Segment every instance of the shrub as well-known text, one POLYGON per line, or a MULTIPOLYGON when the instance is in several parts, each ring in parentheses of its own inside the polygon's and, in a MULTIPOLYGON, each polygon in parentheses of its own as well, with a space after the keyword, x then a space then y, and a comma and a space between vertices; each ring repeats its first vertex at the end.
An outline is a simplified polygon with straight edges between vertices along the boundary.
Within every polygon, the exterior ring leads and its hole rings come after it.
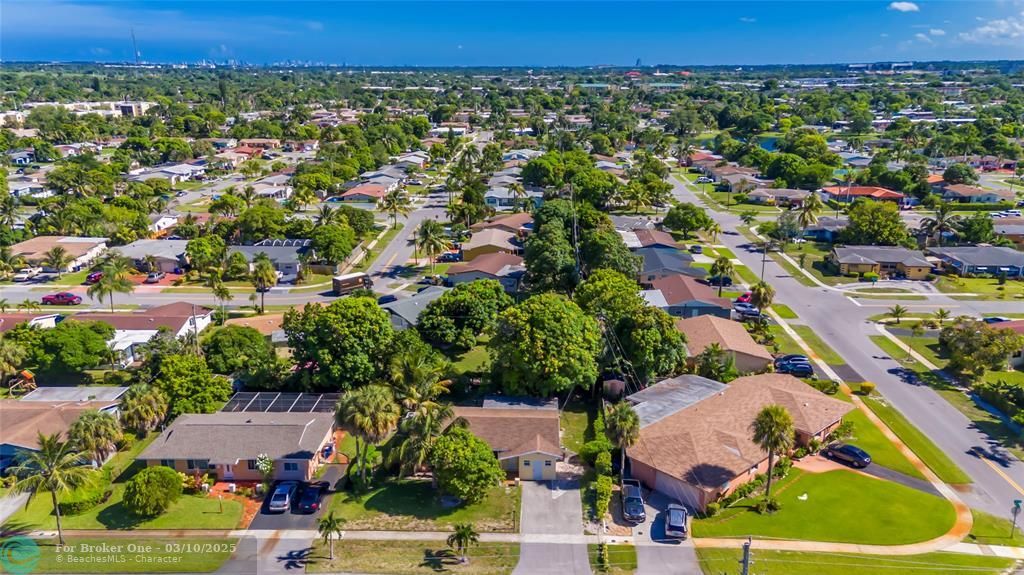
POLYGON ((706 505, 704 515, 709 518, 714 517, 720 512, 720 503, 716 502, 711 502, 706 505))
POLYGON ((801 447, 795 450, 793 454, 793 458, 798 460, 803 458, 808 455, 807 448, 801 447))
POLYGON ((600 521, 608 511, 609 506, 613 490, 613 481, 611 477, 606 475, 599 475, 594 485, 595 493, 595 509, 596 519, 600 521))
POLYGON ((870 395, 876 388, 876 384, 872 382, 861 382, 859 393, 866 396, 870 395))
POLYGON ((823 393, 830 395, 835 395, 839 390, 839 386, 838 382, 831 380, 811 380, 806 382, 814 388, 823 393))
POLYGON ((766 497, 759 500, 755 506, 756 511, 760 514, 772 513, 781 509, 781 505, 775 497, 766 497))
POLYGON ((854 432, 854 424, 850 421, 843 421, 829 436, 829 440, 834 441, 843 440, 852 436, 854 432))
POLYGON ((127 510, 137 516, 150 517, 162 514, 176 501, 181 497, 183 488, 181 479, 178 473, 169 467, 161 466, 151 466, 139 472, 126 484, 123 499, 123 504, 127 510))
POLYGON ((813 438, 808 444, 807 449, 808 454, 815 454, 820 450, 822 442, 818 438, 813 438))
POLYGON ((596 456, 595 463, 595 468, 598 475, 611 475, 612 469, 612 462, 611 453, 607 451, 603 451, 596 456))
POLYGON ((875 282, 879 280, 879 274, 875 272, 866 272, 861 276, 864 281, 875 282))
POLYGON ((112 493, 110 487, 111 481, 110 474, 103 472, 98 472, 91 475, 88 483, 71 492, 67 496, 60 499, 58 506, 60 513, 68 516, 81 514, 107 501, 112 493))
POLYGON ((784 478, 790 471, 793 465, 792 461, 786 457, 782 457, 774 465, 772 473, 775 478, 784 478))
POLYGON ((594 466, 598 455, 603 452, 611 452, 614 447, 607 438, 601 437, 585 443, 580 451, 580 458, 589 465, 594 466))
POLYGON ((183 491, 189 494, 196 494, 202 492, 203 486, 209 482, 210 478, 208 474, 199 475, 195 474, 188 474, 177 472, 183 491))

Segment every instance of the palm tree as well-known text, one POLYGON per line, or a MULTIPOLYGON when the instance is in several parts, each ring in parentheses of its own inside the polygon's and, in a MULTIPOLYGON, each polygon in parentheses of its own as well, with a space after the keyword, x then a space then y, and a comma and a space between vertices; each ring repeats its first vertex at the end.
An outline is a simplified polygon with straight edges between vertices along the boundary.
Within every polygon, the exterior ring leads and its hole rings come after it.
POLYGON ((390 382, 395 398, 408 413, 416 413, 425 405, 430 404, 437 405, 437 399, 448 392, 451 381, 441 378, 449 371, 450 363, 432 348, 425 346, 415 346, 398 351, 392 358, 389 365, 390 382))
POLYGON ((128 428, 144 434, 155 429, 165 420, 168 407, 167 398, 161 390, 148 384, 137 384, 130 387, 121 399, 119 408, 122 424, 128 428))
POLYGON ((620 477, 624 472, 626 450, 634 445, 639 438, 640 424, 638 416, 629 403, 621 400, 606 414, 606 432, 609 438, 620 450, 620 477))
POLYGON ((317 530, 321 537, 329 546, 329 559, 334 560, 334 540, 335 536, 341 537, 343 524, 347 521, 343 518, 335 516, 334 511, 330 511, 327 515, 320 518, 317 522, 317 530))
POLYGON ((799 225, 804 229, 818 222, 818 215, 825 207, 820 197, 812 191, 804 200, 799 209, 798 218, 799 225))
POLYGON ((787 453, 793 447, 795 430, 792 418, 788 411, 780 405, 768 405, 761 410, 755 418, 750 427, 753 441, 764 451, 768 453, 768 464, 766 490, 766 498, 770 497, 775 456, 787 453))
POLYGON ((230 290, 225 284, 222 277, 223 273, 219 268, 209 268, 206 285, 210 288, 213 296, 219 302, 221 321, 225 319, 225 302, 230 301, 233 297, 230 290))
POLYGON ((255 203, 258 199, 258 195, 253 186, 249 185, 243 188, 242 192, 238 194, 240 198, 244 201, 246 208, 247 209, 251 208, 255 203))
POLYGON ((738 216, 744 224, 748 227, 757 219, 757 213, 753 211, 745 211, 738 216))
POLYGON ((0 338, 0 387, 4 384, 8 376, 17 372, 27 355, 26 349, 19 343, 11 339, 0 338))
POLYGON ((387 213, 392 218, 392 226, 397 228, 397 218, 399 215, 406 216, 412 209, 411 203, 407 195, 399 188, 387 193, 381 200, 380 205, 381 209, 387 213))
POLYGON ((113 257, 101 267, 102 274, 101 278, 87 289, 87 294, 90 298, 101 301, 105 298, 109 299, 110 311, 114 312, 114 293, 131 293, 134 289, 134 285, 129 278, 131 274, 131 266, 129 260, 123 257, 113 257))
POLYGON ((297 206, 299 211, 304 211, 307 206, 317 200, 316 191, 312 188, 305 186, 298 186, 295 189, 291 198, 297 206))
POLYGON ((721 225, 715 221, 711 221, 704 229, 705 233, 707 233, 710 239, 712 244, 716 244, 718 238, 722 232, 721 225))
POLYGON ((267 291, 276 284, 278 279, 277 272, 272 262, 267 254, 260 252, 254 259, 253 270, 251 280, 254 286, 260 294, 260 313, 265 313, 265 296, 267 291))
POLYGON ((527 193, 525 188, 521 183, 516 182, 509 185, 509 190, 512 195, 514 200, 513 207, 513 212, 518 212, 524 209, 530 211, 526 204, 527 193))
POLYGON ((19 255, 14 255, 10 247, 6 246, 0 248, 0 279, 5 279, 19 267, 24 264, 24 259, 19 255))
POLYGON ((420 225, 417 231, 417 243, 426 253, 430 259, 431 273, 434 273, 436 255, 450 248, 452 244, 442 224, 436 220, 430 219, 426 219, 420 225))
POLYGON ((926 234, 925 241, 927 245, 928 238, 935 237, 939 246, 941 246, 943 233, 955 231, 959 228, 962 219, 960 216, 953 213, 953 206, 948 202, 943 202, 936 207, 935 214, 931 217, 925 218, 921 220, 920 227, 921 231, 926 234))
POLYGON ((345 392, 338 404, 335 417, 338 425, 356 437, 356 450, 360 465, 360 477, 364 487, 366 480, 366 462, 369 444, 376 444, 384 440, 396 426, 400 416, 400 409, 388 387, 378 384, 373 384, 345 392))
POLYGON ((479 534, 475 531, 474 526, 470 523, 459 523, 454 526, 454 532, 447 538, 446 543, 449 547, 455 549, 459 554, 461 563, 468 563, 468 558, 466 553, 470 545, 475 545, 479 543, 479 534))
POLYGON ((751 304, 760 309, 765 310, 772 305, 775 295, 775 289, 770 285, 762 280, 751 287, 751 304))
POLYGON ((58 501, 59 496, 86 484, 92 471, 84 463, 82 455, 72 449, 71 443, 60 441, 60 434, 45 435, 40 432, 37 437, 39 450, 24 450, 23 460, 8 472, 16 478, 13 488, 14 493, 29 493, 28 503, 40 492, 50 492, 57 527, 59 544, 64 545, 61 517, 58 501))
POLYGON ((70 427, 68 431, 68 439, 79 450, 89 455, 97 466, 101 465, 111 453, 116 451, 116 445, 122 436, 122 431, 118 420, 108 412, 101 412, 97 410, 90 410, 83 413, 70 427))
POLYGON ((940 327, 951 317, 951 312, 944 308, 939 308, 933 314, 940 327))
POLYGON ((152 254, 147 254, 143 259, 143 265, 146 269, 147 272, 154 272, 158 271, 158 260, 156 256, 152 254))
MULTIPOLYGON (((728 276, 732 276, 735 270, 734 265, 729 257, 719 256, 713 263, 710 270, 711 275, 721 278, 728 276)), ((718 281, 719 286, 718 295, 721 298, 724 282, 722 281, 718 281)))
POLYGON ((322 204, 318 209, 314 222, 315 227, 323 226, 335 223, 338 218, 338 214, 329 204, 322 204))
POLYGON ((0 313, 2 313, 6 314, 8 309, 10 305, 7 299, 5 298, 0 298, 0 313))
POLYGON ((18 203, 14 196, 9 195, 0 196, 0 226, 10 229, 14 227, 18 217, 18 203))
POLYGON ((465 418, 455 417, 451 405, 431 401, 422 403, 415 411, 410 411, 409 416, 402 419, 398 427, 399 439, 394 449, 388 453, 389 460, 399 464, 399 476, 406 472, 414 473, 425 466, 437 438, 441 436, 445 430, 453 425, 466 425, 465 418))
POLYGON ((46 266, 57 271, 58 278, 62 277, 62 274, 66 271, 67 267, 74 259, 63 246, 54 246, 45 252, 42 263, 46 266))
POLYGON ((17 308, 24 311, 28 313, 41 310, 40 304, 30 299, 27 298, 17 305, 17 308))
POLYGON ((901 305, 897 304, 888 309, 888 313, 896 322, 896 324, 900 324, 903 317, 907 314, 909 310, 905 307, 901 305))

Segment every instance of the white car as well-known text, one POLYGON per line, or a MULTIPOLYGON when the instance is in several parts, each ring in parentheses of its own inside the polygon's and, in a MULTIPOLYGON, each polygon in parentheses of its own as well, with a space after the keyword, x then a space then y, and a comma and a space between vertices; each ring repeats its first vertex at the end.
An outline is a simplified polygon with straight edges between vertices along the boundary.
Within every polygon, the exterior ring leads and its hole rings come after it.
POLYGON ((20 281, 27 281, 39 275, 43 271, 41 267, 27 267, 21 269, 13 276, 13 280, 17 282, 20 281))
POLYGON ((702 184, 711 183, 714 181, 710 178, 706 177, 700 177, 695 180, 695 183, 702 184))

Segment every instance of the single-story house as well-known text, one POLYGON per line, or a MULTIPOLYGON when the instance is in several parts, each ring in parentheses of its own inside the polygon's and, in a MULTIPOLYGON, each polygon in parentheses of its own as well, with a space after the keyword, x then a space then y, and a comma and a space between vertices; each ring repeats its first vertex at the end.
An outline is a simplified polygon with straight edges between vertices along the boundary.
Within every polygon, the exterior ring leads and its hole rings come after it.
POLYGON ((772 404, 784 406, 793 418, 796 445, 804 446, 814 439, 824 440, 841 422, 853 405, 825 395, 792 376, 772 373, 742 377, 721 388, 702 381, 675 383, 673 391, 660 398, 649 388, 640 392, 652 395, 647 401, 638 401, 638 411, 654 414, 642 417, 638 442, 627 450, 632 476, 651 488, 701 511, 710 503, 733 492, 737 487, 767 471, 767 454, 752 441, 749 426, 761 409, 772 404))
POLYGON ((389 313, 393 329, 400 330, 415 327, 418 323, 418 317, 429 304, 439 298, 451 288, 441 286, 430 286, 408 298, 404 298, 379 306, 389 313))
POLYGON ((255 193, 258 197, 276 200, 285 200, 291 197, 293 190, 292 186, 288 185, 277 185, 272 183, 260 181, 253 184, 252 187, 255 193))
POLYGON ((262 149, 273 149, 281 147, 281 142, 279 139, 267 138, 249 138, 239 140, 239 144, 243 146, 262 149))
POLYGON ((186 414, 179 417, 136 458, 149 466, 162 465, 187 474, 211 473, 220 480, 259 481, 263 479, 255 461, 261 454, 270 457, 274 463, 272 479, 310 481, 327 457, 326 448, 332 444, 335 424, 333 413, 255 412, 220 412, 209 414, 186 414))
MULTIPOLYGON (((1020 335, 1024 335, 1024 320, 1012 320, 1014 321, 1002 322, 991 327, 998 329, 1008 329, 1013 331, 1020 335)), ((1024 368, 1024 348, 1010 352, 1008 362, 1011 367, 1015 369, 1020 369, 1024 368)))
POLYGON ((414 151, 397 157, 394 162, 394 165, 401 167, 408 168, 414 167, 421 170, 429 161, 429 153, 422 151, 414 151))
POLYGON ((760 372, 767 369, 773 364, 773 356, 765 347, 755 342, 742 324, 722 317, 710 315, 699 316, 676 320, 676 328, 686 336, 688 355, 691 360, 711 345, 716 343, 726 352, 733 356, 737 370, 742 373, 760 372))
POLYGON ((7 153, 10 163, 14 165, 24 166, 30 164, 35 161, 34 151, 30 150, 15 150, 7 153))
POLYGON ((964 184, 951 184, 943 187, 942 192, 942 199, 946 201, 964 203, 989 203, 1010 202, 1015 200, 1015 194, 1013 191, 1000 189, 987 190, 976 186, 972 186, 964 184))
POLYGON ((46 329, 55 327, 61 315, 53 313, 49 314, 33 313, 0 313, 0 334, 24 323, 28 323, 30 327, 37 327, 40 329, 46 329))
POLYGON ((480 255, 471 261, 452 264, 448 269, 446 276, 448 285, 453 286, 482 279, 490 279, 498 281, 508 293, 513 294, 519 291, 520 283, 526 270, 522 257, 513 254, 500 252, 480 255))
POLYGON ((902 193, 880 187, 872 186, 829 186, 821 189, 820 194, 825 201, 832 200, 845 203, 852 202, 857 199, 864 198, 880 201, 891 201, 902 202, 905 196, 902 193))
POLYGON ((454 415, 467 421, 469 430, 488 444, 506 472, 523 480, 555 480, 557 463, 565 457, 560 445, 558 408, 522 406, 516 407, 453 407, 454 415))
POLYGON ((681 245, 667 232, 655 229, 638 229, 636 230, 617 230, 625 245, 631 250, 635 250, 643 248, 653 248, 678 249, 681 245))
POLYGON ((810 192, 806 190, 782 188, 772 188, 758 187, 747 194, 748 200, 753 203, 769 205, 800 205, 809 196, 810 192))
POLYGON ((702 279, 708 274, 705 269, 691 266, 695 259, 688 253, 672 249, 650 247, 635 250, 636 254, 641 256, 643 260, 638 282, 643 286, 648 286, 655 280, 667 276, 681 274, 702 279))
POLYGON ((518 202, 521 208, 532 204, 534 209, 538 208, 543 204, 544 196, 543 189, 532 187, 524 187, 525 196, 521 198, 517 198, 510 187, 500 186, 489 188, 483 197, 486 205, 499 211, 514 210, 518 202))
POLYGON ((93 237, 53 236, 36 236, 36 237, 20 242, 11 246, 11 256, 19 256, 28 263, 43 267, 45 271, 54 272, 58 270, 50 268, 43 263, 49 250, 55 247, 62 247, 71 259, 66 267, 59 271, 66 272, 73 271, 85 268, 105 251, 107 247, 107 238, 93 237))
POLYGON ((663 309, 670 315, 676 317, 687 318, 705 315, 712 315, 727 319, 731 317, 731 303, 729 299, 718 297, 715 289, 691 277, 680 274, 675 274, 658 278, 650 282, 651 289, 641 293, 649 304, 663 309))
POLYGON ((517 234, 499 228, 489 228, 473 233, 470 239, 460 246, 464 261, 470 261, 483 254, 499 252, 517 254, 522 250, 517 234))
POLYGON ((475 223, 469 228, 473 233, 488 229, 498 229, 513 233, 520 237, 524 237, 533 231, 533 219, 532 215, 526 212, 519 212, 510 214, 497 215, 487 220, 475 223))
POLYGON ((833 243, 839 238, 839 234, 848 226, 849 222, 848 218, 842 217, 823 216, 818 218, 818 221, 804 229, 804 237, 819 242, 833 243))
POLYGON ((138 347, 150 341, 162 328, 166 329, 177 338, 193 333, 197 335, 212 323, 213 309, 185 302, 176 302, 155 307, 139 312, 110 313, 106 312, 86 312, 75 314, 74 321, 97 321, 106 323, 112 326, 115 332, 108 345, 116 356, 115 363, 124 368, 139 359, 137 353, 138 347))
POLYGON ((169 214, 153 214, 148 217, 150 224, 149 222, 148 230, 155 236, 161 235, 178 224, 179 218, 177 215, 169 214))
POLYGON ((1003 274, 1010 278, 1018 278, 1024 275, 1024 253, 1009 247, 987 246, 967 246, 963 247, 937 247, 926 250, 927 254, 939 258, 942 262, 945 269, 959 275, 972 274, 989 274, 997 276, 1003 274))
POLYGON ((997 235, 1010 241, 1017 245, 1019 249, 1024 249, 1024 218, 998 218, 993 221, 994 231, 997 235))
POLYGON ((9 194, 16 198, 22 198, 29 197, 37 199, 42 199, 54 196, 53 190, 47 187, 46 182, 26 181, 9 181, 9 194))
POLYGON ((386 195, 388 191, 383 185, 369 183, 358 185, 344 192, 339 197, 343 201, 351 202, 376 203, 386 195))
POLYGON ((309 250, 311 240, 295 239, 262 240, 252 245, 228 246, 229 255, 236 252, 242 253, 251 264, 260 253, 267 254, 277 271, 286 276, 296 276, 302 264, 300 256, 309 250))
POLYGON ((544 154, 542 151, 529 149, 515 149, 503 154, 502 159, 503 162, 516 161, 521 161, 526 162, 544 154))
POLYGON ((770 186, 773 180, 764 179, 751 176, 745 173, 730 173, 720 177, 717 183, 719 187, 724 189, 731 193, 742 193, 752 191, 761 188, 766 188, 770 186))
POLYGON ((71 426, 84 413, 91 410, 116 412, 118 399, 97 401, 42 401, 0 400, 0 419, 3 423, 3 433, 0 437, 0 474, 14 463, 18 454, 27 451, 34 451, 38 449, 38 434, 60 434, 66 439, 66 435, 71 426))
POLYGON ((884 276, 902 276, 914 280, 924 280, 932 270, 932 266, 921 251, 895 246, 836 246, 826 259, 842 274, 862 274, 872 272, 884 276))
POLYGON ((187 263, 186 251, 189 240, 149 239, 142 239, 113 249, 122 255, 132 260, 136 269, 149 271, 147 260, 151 255, 158 271, 167 272, 172 272, 176 269, 184 267, 187 263))

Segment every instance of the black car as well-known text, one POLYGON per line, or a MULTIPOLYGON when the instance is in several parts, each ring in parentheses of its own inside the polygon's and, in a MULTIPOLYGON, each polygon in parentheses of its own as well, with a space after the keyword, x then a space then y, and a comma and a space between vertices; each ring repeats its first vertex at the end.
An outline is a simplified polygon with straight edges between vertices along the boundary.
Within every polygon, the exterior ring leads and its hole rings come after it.
POLYGON ((813 367, 808 363, 794 362, 793 362, 776 365, 776 372, 803 378, 812 377, 814 373, 813 367))
POLYGON ((774 361, 775 365, 779 365, 785 363, 798 362, 802 362, 809 363, 809 359, 805 355, 799 354, 790 354, 778 357, 774 361))
POLYGON ((377 303, 381 305, 394 302, 398 300, 397 296, 391 294, 381 296, 377 299, 377 303))
POLYGON ((437 257, 437 263, 454 262, 462 262, 462 254, 458 252, 444 252, 437 257))
POLYGON ((862 468, 866 467, 871 463, 871 459, 868 453, 855 446, 848 444, 837 443, 829 446, 825 453, 827 457, 847 464, 856 468, 862 468))
POLYGON ((688 535, 688 511, 684 506, 674 503, 667 506, 665 514, 665 533, 666 537, 681 539, 687 539, 688 535))
POLYGON ((309 514, 317 512, 320 508, 322 498, 329 486, 327 482, 317 482, 308 484, 304 486, 298 499, 297 512, 302 513, 309 514))
POLYGON ((714 286, 718 286, 729 287, 733 285, 732 277, 728 276, 709 276, 707 279, 708 284, 714 286))
POLYGON ((635 480, 624 480, 621 488, 622 508, 623 518, 627 521, 633 523, 643 523, 646 519, 646 511, 641 488, 639 482, 635 480))

